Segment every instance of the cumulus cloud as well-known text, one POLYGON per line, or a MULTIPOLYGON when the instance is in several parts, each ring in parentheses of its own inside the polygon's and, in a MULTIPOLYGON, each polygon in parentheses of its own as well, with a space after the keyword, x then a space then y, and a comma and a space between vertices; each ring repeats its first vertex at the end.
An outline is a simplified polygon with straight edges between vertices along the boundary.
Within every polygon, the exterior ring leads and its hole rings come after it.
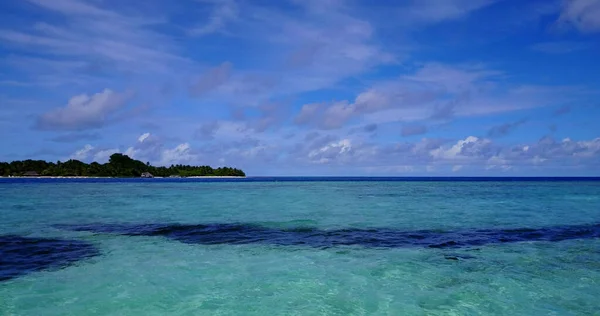
POLYGON ((128 147, 124 153, 126 155, 130 157, 131 158, 135 159, 139 159, 138 154, 138 153, 140 150, 132 146, 133 147, 128 147))
POLYGON ((82 149, 78 150, 68 158, 82 161, 87 160, 87 159, 91 154, 94 149, 94 147, 92 145, 88 144, 86 144, 82 149))
POLYGON ((125 150, 124 154, 130 157, 135 159, 139 159, 146 158, 154 156, 156 152, 160 150, 160 142, 150 133, 147 132, 140 135, 137 140, 137 143, 129 147, 125 150))
MULTIPOLYGON (((310 131, 304 134, 292 136, 283 141, 284 135, 262 135, 258 138, 234 138, 217 142, 209 142, 195 149, 192 143, 169 143, 154 135, 150 135, 141 143, 138 138, 124 153, 143 161, 149 161, 155 165, 188 164, 233 165, 260 174, 330 174, 336 170, 342 174, 355 173, 359 170, 375 174, 406 173, 410 172, 425 173, 434 172, 438 173, 483 174, 511 173, 537 170, 551 174, 553 170, 582 170, 597 163, 600 156, 600 138, 588 140, 573 140, 569 138, 558 140, 548 136, 536 142, 514 145, 496 143, 491 139, 470 136, 457 140, 426 138, 413 142, 380 143, 367 141, 358 135, 355 139, 349 136, 338 137, 344 133, 310 131)), ((84 161, 94 160, 105 162, 112 153, 119 152, 119 148, 102 148, 86 144, 71 156, 84 161)))
POLYGON ((84 130, 102 127, 116 113, 124 108, 131 97, 131 93, 116 93, 109 89, 103 91, 92 95, 84 94, 72 97, 69 101, 66 106, 52 110, 39 116, 36 123, 37 128, 43 130, 84 130))
POLYGON ((508 160, 496 155, 489 158, 486 162, 487 166, 484 168, 487 170, 497 169, 505 171, 507 171, 513 168, 508 160))
POLYGON ((115 153, 122 153, 134 159, 151 162, 157 165, 186 164, 197 164, 201 163, 199 160, 200 156, 198 151, 194 151, 189 143, 182 143, 170 148, 164 141, 164 140, 149 133, 145 133, 140 135, 132 145, 128 146, 126 150, 122 151, 118 148, 104 148, 88 144, 74 152, 69 158, 88 162, 95 161, 101 163, 106 163, 111 155, 115 153))
POLYGON ((468 166, 476 169, 507 171, 522 168, 541 167, 558 169, 573 168, 585 168, 591 164, 600 157, 600 137, 590 140, 574 141, 569 138, 558 141, 551 137, 547 136, 534 143, 524 145, 510 146, 494 144, 491 140, 470 136, 462 140, 457 141, 454 145, 450 146, 443 145, 430 151, 433 164, 450 164, 468 166))
POLYGON ((102 164, 108 162, 111 155, 112 155, 116 153, 120 153, 120 150, 117 148, 113 148, 111 149, 101 150, 95 153, 93 157, 94 157, 94 161, 102 164))
POLYGON ((104 163, 108 162, 110 156, 115 153, 120 153, 120 150, 118 148, 114 148, 104 149, 90 145, 91 144, 86 144, 83 148, 76 150, 73 154, 68 157, 68 159, 73 159, 86 162, 93 162, 104 163))
MULTIPOLYGON (((88 87, 108 87, 125 81, 140 86, 137 91, 149 92, 148 82, 163 81, 189 91, 170 91, 178 102, 152 120, 161 124, 165 138, 155 135, 158 131, 144 127, 140 132, 149 131, 123 144, 97 145, 92 133, 77 132, 56 137, 57 142, 84 141, 97 146, 80 154, 88 159, 104 158, 115 149, 154 164, 180 161, 235 162, 251 163, 262 168, 275 168, 276 162, 301 170, 303 166, 346 164, 372 170, 418 170, 419 165, 450 172, 452 166, 463 166, 462 173, 474 166, 500 171, 523 162, 541 167, 554 164, 584 165, 596 154, 593 141, 577 139, 559 141, 549 138, 533 143, 505 145, 494 138, 510 133, 523 123, 511 122, 493 127, 484 138, 470 137, 449 140, 431 139, 399 139, 398 130, 402 136, 426 134, 428 126, 453 119, 510 112, 544 106, 555 108, 564 104, 580 104, 579 100, 594 98, 559 86, 537 86, 518 83, 522 77, 495 70, 484 64, 444 64, 433 62, 418 63, 406 58, 411 49, 426 49, 429 39, 422 39, 423 46, 408 48, 413 31, 428 24, 456 20, 495 2, 490 0, 404 1, 366 7, 362 1, 294 1, 287 6, 257 5, 251 1, 219 0, 191 1, 182 6, 164 3, 140 6, 125 2, 111 7, 107 1, 64 0, 56 1, 28 0, 30 4, 17 9, 41 11, 39 17, 50 19, 37 23, 14 23, 0 30, 0 37, 8 46, 37 57, 8 56, 8 61, 15 70, 26 69, 37 79, 40 69, 75 82, 86 82, 88 94, 74 97, 65 105, 39 116, 36 126, 40 129, 79 131, 103 127, 121 117, 129 117, 126 101, 118 102, 118 93, 108 90, 95 94, 88 87), (202 98, 202 120, 182 116, 192 105, 181 92, 202 98), (190 48, 200 47, 213 65, 208 67, 186 59, 190 48), (179 8, 187 14, 208 13, 209 19, 200 19, 200 26, 187 19, 176 19, 179 8), (388 8, 394 19, 368 19, 388 8), (294 116, 284 110, 299 109, 285 102, 306 102, 294 116), (243 53, 227 62, 231 45, 243 53), (345 99, 320 98, 325 94, 338 96, 354 93, 345 99), (235 110, 232 121, 224 121, 228 107, 235 110), (157 76, 157 72, 174 74, 179 80, 157 76), (191 33, 203 38, 182 38, 191 33), (235 30, 235 37, 228 36, 227 29, 235 30), (206 35, 226 35, 222 39, 206 35), (296 126, 285 126, 292 119, 296 126)), ((594 31, 593 17, 596 0, 567 0, 560 21, 587 32, 594 31)), ((564 53, 578 49, 577 42, 537 42, 531 49, 548 53, 564 53)), ((456 135, 455 126, 448 125, 449 135, 456 135)), ((7 78, 12 87, 24 88, 7 78)))
POLYGON ((320 163, 328 163, 333 160, 339 159, 340 157, 352 155, 352 145, 350 139, 344 139, 337 142, 330 143, 312 151, 308 154, 308 158, 313 162, 320 163))
POLYGON ((438 159, 454 161, 467 160, 480 157, 486 154, 487 149, 491 146, 491 141, 487 139, 483 139, 473 136, 469 136, 463 140, 459 140, 456 144, 448 148, 441 147, 430 151, 431 157, 438 159))
POLYGON ((164 149, 161 154, 160 164, 164 165, 179 164, 189 163, 197 158, 191 151, 191 147, 189 143, 182 143, 173 148, 168 149, 164 149))

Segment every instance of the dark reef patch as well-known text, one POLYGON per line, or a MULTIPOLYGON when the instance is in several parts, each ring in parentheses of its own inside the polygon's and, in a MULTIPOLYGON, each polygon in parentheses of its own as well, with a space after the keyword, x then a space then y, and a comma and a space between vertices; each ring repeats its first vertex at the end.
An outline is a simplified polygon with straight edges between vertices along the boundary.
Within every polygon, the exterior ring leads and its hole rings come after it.
POLYGON ((6 281, 15 278, 37 271, 62 268, 67 266, 75 262, 98 255, 99 251, 91 244, 82 241, 41 238, 34 238, 11 235, 0 236, 0 281, 6 281))
POLYGON ((57 225, 58 228, 80 231, 117 234, 129 236, 161 236, 179 241, 184 243, 209 245, 214 244, 268 244, 286 246, 307 246, 321 248, 356 245, 365 247, 384 248, 417 247, 442 248, 454 248, 480 246, 490 244, 509 243, 533 241, 545 241, 554 242, 573 239, 583 239, 600 238, 600 224, 578 225, 568 225, 531 229, 527 228, 519 229, 485 229, 450 231, 434 231, 428 230, 408 231, 386 228, 325 230, 303 227, 284 229, 272 228, 250 224, 217 224, 186 225, 178 224, 145 224, 141 225, 119 224, 57 225))

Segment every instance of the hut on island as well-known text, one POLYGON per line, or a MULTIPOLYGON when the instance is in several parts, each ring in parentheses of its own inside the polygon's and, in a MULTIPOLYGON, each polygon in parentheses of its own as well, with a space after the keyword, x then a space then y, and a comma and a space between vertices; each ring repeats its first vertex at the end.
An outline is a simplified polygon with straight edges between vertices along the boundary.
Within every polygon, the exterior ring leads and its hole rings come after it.
POLYGON ((23 174, 23 176, 28 177, 37 177, 40 175, 35 171, 28 171, 23 174))
POLYGON ((151 173, 147 172, 145 172, 141 174, 141 178, 152 178, 154 177, 151 173))

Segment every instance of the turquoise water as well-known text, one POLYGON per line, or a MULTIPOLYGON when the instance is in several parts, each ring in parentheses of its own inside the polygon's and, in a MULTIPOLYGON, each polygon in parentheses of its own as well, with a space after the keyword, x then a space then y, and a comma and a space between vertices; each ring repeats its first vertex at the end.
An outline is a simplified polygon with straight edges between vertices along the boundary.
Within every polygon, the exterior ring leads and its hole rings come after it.
POLYGON ((118 181, 110 183, 60 180, 14 182, 0 181, 0 235, 82 241, 95 247, 99 252, 67 264, 24 273, 0 282, 0 315, 404 315, 600 315, 600 238, 594 238, 600 218, 600 182, 530 181, 524 182, 340 181, 266 182, 118 181), (382 244, 381 240, 403 232, 425 235, 429 238, 454 238, 458 243, 451 247, 430 247, 413 241, 382 244), (162 225, 160 229, 185 229, 182 236, 160 230, 135 235, 122 228, 141 230, 145 224, 162 225), (532 232, 517 240, 493 239, 496 235, 527 227, 532 232), (220 230, 199 239, 196 230, 199 224, 221 225, 220 230), (568 227, 577 227, 577 233, 566 238, 558 238, 568 227), (348 242, 347 232, 363 234, 358 242, 348 242), (483 240, 464 244, 458 239, 472 235, 483 240), (240 225, 232 233, 229 224, 240 225))

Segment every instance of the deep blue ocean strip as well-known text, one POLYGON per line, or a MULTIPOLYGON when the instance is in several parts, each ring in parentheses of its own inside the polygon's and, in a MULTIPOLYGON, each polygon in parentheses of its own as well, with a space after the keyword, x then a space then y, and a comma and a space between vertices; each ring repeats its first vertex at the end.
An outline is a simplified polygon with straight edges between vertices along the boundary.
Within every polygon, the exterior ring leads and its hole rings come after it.
POLYGON ((492 244, 541 241, 556 242, 567 240, 600 238, 600 224, 549 226, 550 227, 510 229, 491 228, 451 231, 422 230, 406 231, 390 228, 374 228, 360 229, 352 228, 332 230, 324 230, 311 227, 302 227, 282 229, 242 223, 233 224, 219 223, 190 225, 178 224, 112 224, 97 223, 80 225, 58 225, 54 227, 63 229, 130 236, 161 236, 181 242, 193 244, 267 244, 283 246, 305 246, 319 248, 327 248, 339 246, 358 246, 374 248, 401 248, 406 247, 451 248, 481 246, 492 244))
POLYGON ((40 183, 145 183, 177 183, 210 182, 600 182, 600 177, 257 177, 235 178, 208 178, 155 178, 151 179, 131 178, 0 178, 0 184, 29 183, 35 184, 40 183))

